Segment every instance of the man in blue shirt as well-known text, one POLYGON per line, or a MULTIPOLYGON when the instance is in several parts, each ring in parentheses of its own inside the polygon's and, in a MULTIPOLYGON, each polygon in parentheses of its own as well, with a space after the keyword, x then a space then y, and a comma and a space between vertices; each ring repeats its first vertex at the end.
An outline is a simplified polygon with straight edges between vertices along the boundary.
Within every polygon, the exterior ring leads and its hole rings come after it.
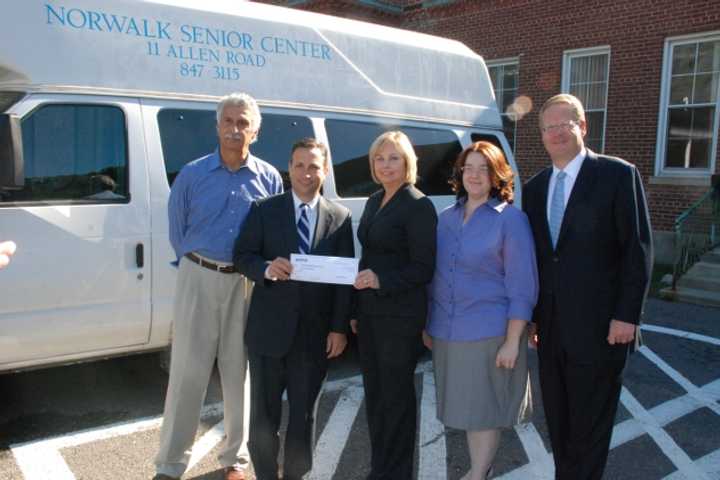
POLYGON ((249 153, 249 146, 257 138, 261 117, 256 101, 247 94, 235 93, 222 98, 217 107, 218 150, 185 165, 172 185, 168 208, 170 241, 178 259, 179 267, 174 309, 173 338, 171 367, 158 455, 156 459, 157 480, 178 479, 187 468, 209 379, 216 359, 220 375, 224 404, 225 442, 220 451, 219 460, 225 471, 225 480, 244 480, 247 455, 239 452, 243 440, 244 384, 247 358, 243 341, 248 299, 252 283, 236 271, 232 263, 233 245, 253 201, 282 192, 282 178, 275 168, 249 153))

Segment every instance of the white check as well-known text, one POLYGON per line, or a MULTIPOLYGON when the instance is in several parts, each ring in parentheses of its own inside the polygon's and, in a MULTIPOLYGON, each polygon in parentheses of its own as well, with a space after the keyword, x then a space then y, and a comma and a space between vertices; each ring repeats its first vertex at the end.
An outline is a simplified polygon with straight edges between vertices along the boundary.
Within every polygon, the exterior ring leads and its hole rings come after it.
POLYGON ((298 254, 291 254, 290 262, 293 266, 293 270, 290 277, 292 280, 322 283, 341 284, 349 285, 353 284, 358 272, 359 260, 355 258, 298 254))

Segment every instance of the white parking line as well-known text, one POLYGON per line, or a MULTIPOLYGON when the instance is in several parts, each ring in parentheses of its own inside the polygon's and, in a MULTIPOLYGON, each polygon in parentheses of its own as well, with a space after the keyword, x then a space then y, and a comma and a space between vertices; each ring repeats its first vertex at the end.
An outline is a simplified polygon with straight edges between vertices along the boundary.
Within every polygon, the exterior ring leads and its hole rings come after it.
POLYGON ((650 360, 667 375, 687 391, 689 395, 708 408, 720 416, 720 407, 711 396, 705 393, 679 372, 673 368, 646 346, 642 346, 639 350, 644 356, 650 360))
MULTIPOLYGON (((162 422, 162 416, 154 416, 131 421, 117 423, 42 440, 33 441, 9 446, 20 469, 23 473, 25 480, 46 480, 50 478, 54 480, 76 480, 60 452, 61 449, 77 446, 83 444, 136 433, 152 429, 159 428, 162 422)), ((202 409, 201 416, 205 418, 222 414, 222 403, 207 405, 202 409)))
MULTIPOLYGON (((669 480, 720 478, 720 448, 693 462, 662 427, 705 406, 720 416, 720 378, 702 387, 696 386, 646 346, 639 351, 689 393, 646 410, 624 386, 620 399, 633 417, 615 426, 611 446, 612 449, 648 433, 679 471, 665 477, 669 480)), ((76 480, 61 454, 62 449, 87 443, 159 428, 162 421, 161 415, 76 432, 43 440, 34 441, 10 446, 19 468, 26 480, 76 480)), ((363 399, 361 375, 326 382, 324 392, 338 391, 342 392, 316 446, 314 468, 310 478, 314 480, 329 480, 334 475, 346 444, 352 432, 352 427, 363 399)), ((417 365, 416 373, 423 373, 423 388, 420 410, 419 440, 420 444, 419 479, 442 480, 446 478, 446 446, 444 428, 436 419, 435 389, 431 361, 417 365)), ((498 478, 504 480, 551 479, 553 474, 552 455, 547 452, 540 436, 532 423, 516 426, 519 438, 530 462, 498 478)), ((215 425, 196 442, 188 470, 208 454, 223 438, 223 422, 215 425)), ((720 339, 652 325, 643 325, 642 329, 720 346, 720 339)), ((222 415, 222 403, 204 406, 201 416, 205 418, 222 415)), ((245 402, 246 430, 248 426, 249 402, 245 402)))
MULTIPOLYGON (((682 396, 658 405, 649 410, 649 412, 659 425, 663 427, 672 422, 704 406, 697 400, 688 394, 682 396)), ((611 444, 611 449, 633 440, 641 436, 646 433, 640 421, 636 418, 630 418, 614 426, 611 444)), ((720 379, 701 388, 705 393, 716 400, 720 400, 720 392, 713 392, 711 388, 716 384, 720 384, 720 379)))
POLYGON ((675 329, 654 325, 646 324, 642 324, 641 329, 653 332, 665 334, 678 337, 702 342, 720 346, 720 339, 713 337, 675 329))
POLYGON ((526 423, 514 427, 528 457, 529 463, 502 476, 498 477, 498 480, 526 480, 530 478, 540 480, 550 480, 554 478, 554 467, 552 457, 545 448, 543 441, 533 423, 526 423))
POLYGON ((621 401, 627 410, 637 419, 648 434, 654 441, 665 455, 686 478, 694 480, 711 480, 677 444, 673 439, 662 427, 657 421, 635 398, 624 386, 621 395, 621 401))
POLYGON ((437 411, 435 383, 433 374, 427 371, 423 375, 423 383, 420 412, 419 455, 418 480, 445 480, 447 476, 447 462, 445 429, 443 424, 437 420, 437 411))
MULTIPOLYGON (((720 450, 717 450, 709 454, 696 460, 695 463, 711 478, 715 479, 720 478, 720 450)), ((693 480, 683 475, 681 471, 676 471, 671 474, 664 477, 662 480, 693 480)))
POLYGON ((363 399, 363 389, 358 386, 352 386, 344 390, 340 396, 334 409, 315 447, 313 467, 308 480, 329 480, 335 472, 339 463, 341 455, 350 436, 351 431, 363 399))
POLYGON ((223 438, 225 434, 224 429, 224 422, 222 421, 215 425, 196 441, 192 448, 192 453, 186 470, 189 471, 217 445, 223 438))

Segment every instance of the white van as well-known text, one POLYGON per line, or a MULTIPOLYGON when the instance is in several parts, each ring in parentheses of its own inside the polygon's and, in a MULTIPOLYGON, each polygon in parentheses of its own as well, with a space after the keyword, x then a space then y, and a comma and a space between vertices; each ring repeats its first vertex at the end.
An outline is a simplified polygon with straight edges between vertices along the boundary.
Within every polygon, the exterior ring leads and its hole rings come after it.
POLYGON ((301 11, 239 1, 23 0, 1 5, 0 26, 0 240, 14 240, 19 248, 10 265, 0 273, 0 371, 10 371, 165 348, 170 341, 171 309, 175 280, 166 209, 170 185, 183 164, 216 148, 215 111, 218 98, 232 91, 246 91, 259 100, 263 116, 259 139, 250 150, 286 173, 291 144, 300 137, 313 136, 329 145, 333 167, 324 187, 324 195, 350 207, 357 222, 367 196, 376 189, 368 173, 367 152, 371 141, 384 130, 400 128, 410 136, 419 156, 419 186, 441 209, 454 200, 447 182, 455 156, 474 139, 488 139, 502 147, 517 173, 502 127, 484 60, 461 43, 436 37, 301 11))

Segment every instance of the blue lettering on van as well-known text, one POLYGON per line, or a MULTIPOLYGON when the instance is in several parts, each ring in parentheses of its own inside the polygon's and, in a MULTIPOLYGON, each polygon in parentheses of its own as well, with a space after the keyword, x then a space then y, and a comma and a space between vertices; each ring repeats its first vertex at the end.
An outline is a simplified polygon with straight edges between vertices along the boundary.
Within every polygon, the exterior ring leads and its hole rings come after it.
POLYGON ((260 44, 261 48, 264 52, 285 55, 301 56, 324 60, 331 60, 329 46, 318 43, 272 36, 266 36, 261 39, 260 44))
POLYGON ((290 56, 323 61, 332 61, 330 46, 323 42, 316 42, 280 36, 256 34, 235 30, 188 24, 177 25, 163 20, 142 18, 56 4, 48 0, 44 5, 44 19, 47 26, 104 33, 118 34, 148 39, 140 44, 145 49, 144 54, 150 57, 175 59, 179 76, 191 79, 207 78, 217 80, 238 80, 241 76, 243 68, 252 67, 263 68, 270 64, 273 58, 290 56))
POLYGON ((180 39, 182 42, 203 45, 234 48, 233 49, 253 50, 253 37, 248 33, 231 30, 216 29, 192 25, 184 24, 180 26, 180 39))
POLYGON ((113 32, 150 38, 171 40, 169 29, 171 23, 157 20, 137 19, 131 17, 74 8, 67 9, 63 6, 55 7, 50 4, 45 4, 46 10, 46 23, 50 25, 57 24, 77 29, 84 29, 102 32, 113 32))
POLYGON ((167 52, 167 56, 173 58, 184 60, 189 60, 203 62, 209 62, 220 63, 220 51, 218 50, 195 46, 179 45, 169 45, 167 52))
POLYGON ((261 67, 265 66, 267 60, 265 56, 260 54, 252 54, 241 52, 228 50, 224 53, 226 53, 226 63, 232 65, 243 65, 250 66, 261 67))

